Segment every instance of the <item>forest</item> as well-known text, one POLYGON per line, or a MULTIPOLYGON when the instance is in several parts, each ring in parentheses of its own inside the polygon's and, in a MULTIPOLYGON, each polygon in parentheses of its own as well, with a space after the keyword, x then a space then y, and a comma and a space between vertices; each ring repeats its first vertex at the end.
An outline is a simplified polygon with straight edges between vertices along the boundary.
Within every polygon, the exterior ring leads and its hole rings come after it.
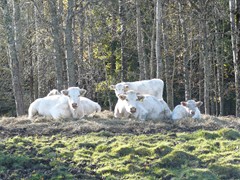
POLYGON ((161 78, 165 82, 164 93, 164 99, 171 109, 182 101, 190 99, 200 100, 204 102, 201 108, 202 113, 212 115, 229 115, 240 116, 240 78, 239 74, 240 62, 240 2, 232 0, 220 0, 216 1, 204 0, 118 0, 25 0, 1 0, 0 21, 0 73, 0 115, 19 116, 27 114, 28 105, 37 98, 46 96, 48 92, 54 88, 61 90, 71 86, 78 86, 87 90, 86 96, 98 102, 104 109, 113 110, 116 100, 114 92, 110 90, 109 85, 124 81, 133 81, 156 78, 161 78))

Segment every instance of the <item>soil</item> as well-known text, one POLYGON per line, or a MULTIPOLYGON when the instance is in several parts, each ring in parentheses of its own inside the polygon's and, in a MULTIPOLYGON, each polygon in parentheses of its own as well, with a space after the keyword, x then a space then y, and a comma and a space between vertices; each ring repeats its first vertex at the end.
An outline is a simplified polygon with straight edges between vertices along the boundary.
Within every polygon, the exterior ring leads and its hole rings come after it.
POLYGON ((114 118, 112 112, 108 111, 103 111, 103 112, 96 114, 93 116, 75 120, 71 119, 53 120, 53 119, 37 116, 32 120, 30 120, 25 116, 15 118, 13 117, 4 117, 0 118, 0 139, 12 137, 17 135, 22 136, 31 136, 35 135, 39 136, 43 135, 48 136, 59 134, 70 137, 72 136, 81 135, 93 132, 107 132, 113 134, 122 134, 126 133, 135 134, 144 134, 165 133, 188 132, 193 132, 200 129, 209 130, 217 130, 223 128, 232 128, 240 131, 240 119, 232 116, 223 117, 219 117, 203 115, 202 119, 196 120, 189 118, 184 119, 174 122, 172 120, 152 121, 150 120, 143 122, 132 119, 122 119, 114 118))

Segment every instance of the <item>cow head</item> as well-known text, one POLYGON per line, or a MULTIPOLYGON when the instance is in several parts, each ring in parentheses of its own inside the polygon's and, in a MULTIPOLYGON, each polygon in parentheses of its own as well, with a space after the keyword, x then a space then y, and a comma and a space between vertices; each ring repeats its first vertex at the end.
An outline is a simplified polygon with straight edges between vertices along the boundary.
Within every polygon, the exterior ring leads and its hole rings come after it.
POLYGON ((185 106, 188 110, 188 112, 192 115, 194 115, 196 110, 196 108, 200 107, 203 103, 200 101, 196 102, 195 100, 190 100, 186 101, 182 101, 181 104, 181 105, 185 106))
POLYGON ((123 83, 119 83, 115 85, 111 85, 110 88, 111 89, 115 90, 115 93, 118 98, 120 94, 122 94, 126 93, 129 89, 129 87, 126 83, 122 82, 123 83))
POLYGON ((66 96, 68 96, 68 101, 70 108, 74 109, 78 109, 77 108, 79 105, 79 101, 80 101, 79 97, 84 95, 86 92, 86 90, 85 89, 81 89, 77 87, 70 87, 66 90, 62 90, 61 93, 66 96))
POLYGON ((138 101, 142 101, 144 98, 144 96, 140 95, 139 95, 135 92, 131 90, 129 91, 128 91, 124 94, 120 94, 119 97, 123 102, 127 112, 130 112, 128 113, 133 114, 137 112, 137 105, 138 101))

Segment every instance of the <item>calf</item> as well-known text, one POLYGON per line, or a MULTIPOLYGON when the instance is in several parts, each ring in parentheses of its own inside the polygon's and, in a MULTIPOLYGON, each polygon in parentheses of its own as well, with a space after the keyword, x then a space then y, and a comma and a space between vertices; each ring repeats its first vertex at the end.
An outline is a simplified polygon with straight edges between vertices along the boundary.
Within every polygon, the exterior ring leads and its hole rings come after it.
POLYGON ((163 99, 163 94, 164 82, 160 79, 152 79, 150 80, 146 80, 131 82, 122 82, 115 85, 111 85, 110 88, 114 90, 117 97, 121 94, 123 94, 127 91, 129 90, 133 90, 138 93, 143 94, 148 94, 156 97, 160 100, 163 99))
POLYGON ((174 109, 172 113, 172 118, 173 120, 177 120, 187 117, 191 117, 195 119, 200 119, 201 117, 201 113, 198 107, 200 107, 203 103, 200 101, 196 102, 195 100, 187 100, 189 101, 185 101, 181 102, 181 105, 177 105, 174 109))
POLYGON ((126 94, 122 94, 118 96, 122 101, 123 105, 128 113, 135 118, 141 120, 151 119, 153 120, 170 118, 171 114, 171 111, 168 106, 164 100, 159 100, 155 97, 150 95, 139 95, 134 91, 131 90, 126 92, 126 94))
POLYGON ((131 114, 127 112, 125 107, 124 104, 123 100, 120 98, 118 98, 118 100, 115 106, 114 111, 114 117, 119 118, 128 118, 130 115, 131 114))
POLYGON ((71 87, 66 90, 62 90, 60 95, 47 96, 43 98, 40 98, 31 103, 28 110, 28 116, 30 120, 34 115, 38 113, 40 115, 47 116, 51 117, 55 119, 64 118, 80 118, 84 116, 83 108, 82 108, 79 97, 84 95, 86 92, 86 90, 78 88, 79 87, 71 87))

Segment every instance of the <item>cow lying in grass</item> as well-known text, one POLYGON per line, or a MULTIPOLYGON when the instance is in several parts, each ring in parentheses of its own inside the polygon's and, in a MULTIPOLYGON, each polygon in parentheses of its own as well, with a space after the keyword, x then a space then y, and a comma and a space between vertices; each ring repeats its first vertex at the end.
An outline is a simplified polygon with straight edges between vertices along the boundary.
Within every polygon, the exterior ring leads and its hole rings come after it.
POLYGON ((145 80, 132 82, 122 82, 115 85, 111 85, 110 88, 114 90, 117 97, 121 94, 125 94, 124 93, 129 90, 133 90, 138 93, 143 94, 148 94, 154 96, 158 99, 160 100, 163 99, 163 94, 164 82, 160 79, 153 79, 149 80, 145 80))
POLYGON ((139 120, 145 121, 146 119, 157 120, 167 119, 171 117, 171 111, 168 106, 166 102, 163 100, 159 100, 155 97, 150 95, 140 95, 135 92, 136 91, 131 90, 129 91, 128 91, 124 94, 120 94, 119 97, 122 101, 121 100, 122 105, 130 115, 139 120))
POLYGON ((173 120, 177 120, 188 117, 192 117, 194 119, 200 119, 201 117, 201 113, 199 109, 199 108, 203 103, 200 101, 196 102, 195 100, 187 100, 189 101, 185 101, 181 102, 181 104, 176 106, 173 111, 172 114, 172 118, 173 120))
POLYGON ((86 92, 86 90, 78 88, 79 87, 71 87, 66 90, 62 90, 60 95, 52 95, 37 99, 32 103, 30 105, 28 111, 28 118, 31 119, 34 115, 38 113, 39 115, 51 117, 55 119, 64 118, 82 118, 84 115, 83 109, 79 97, 84 95, 86 92))

